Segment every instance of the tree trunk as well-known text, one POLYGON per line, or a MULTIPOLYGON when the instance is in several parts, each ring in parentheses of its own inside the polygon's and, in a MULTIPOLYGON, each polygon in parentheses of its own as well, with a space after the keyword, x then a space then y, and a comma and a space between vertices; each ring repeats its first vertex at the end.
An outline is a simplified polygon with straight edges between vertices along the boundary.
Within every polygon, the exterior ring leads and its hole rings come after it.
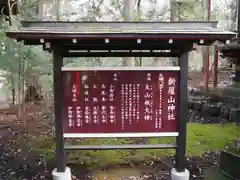
POLYGON ((138 20, 141 20, 141 0, 137 0, 137 12, 138 20))
POLYGON ((18 74, 18 119, 20 117, 21 113, 21 62, 22 58, 19 58, 18 74))
MULTIPOLYGON (((124 0, 124 20, 127 21, 131 21, 133 20, 134 8, 135 0, 124 0)), ((131 57, 128 57, 124 58, 124 66, 131 66, 131 67, 135 66, 135 58, 131 57)))
POLYGON ((63 15, 64 15, 65 9, 65 2, 67 1, 63 0, 57 0, 57 5, 56 9, 57 7, 56 11, 57 13, 56 14, 57 20, 61 20, 63 15))
MULTIPOLYGON (((202 48, 202 69, 203 73, 206 65, 206 59, 208 59, 207 56, 208 56, 207 52, 207 48, 209 48, 205 46, 203 47, 202 48)), ((207 20, 208 18, 208 10, 207 12, 208 8, 208 1, 210 0, 202 0, 202 8, 204 12, 204 19, 207 20)))
MULTIPOLYGON (((157 66, 164 66, 165 62, 166 62, 167 65, 170 66, 174 64, 174 61, 173 63, 171 58, 164 58, 166 59, 159 57, 154 57, 153 63, 155 63, 152 65, 157 66)), ((171 8, 170 21, 172 22, 177 21, 177 2, 178 1, 174 0, 169 1, 171 2, 171 8)))
POLYGON ((47 5, 45 0, 39 0, 38 3, 38 16, 40 20, 44 20, 47 13, 47 5))
MULTIPOLYGON (((203 59, 202 60, 204 76, 204 87, 206 91, 208 91, 209 75, 210 56, 209 58, 210 54, 210 46, 205 46, 203 47, 202 48, 202 55, 203 59)), ((211 9, 210 4, 211 4, 210 0, 204 0, 203 5, 203 9, 208 11, 205 12, 205 19, 209 21, 210 21, 210 7, 211 9)))
MULTIPOLYGON (((22 67, 22 74, 23 80, 22 85, 23 91, 25 96, 23 96, 25 102, 35 102, 35 103, 40 101, 44 98, 43 97, 41 93, 41 86, 39 82, 39 75, 32 72, 28 66, 27 61, 23 60, 22 67), (24 86, 26 83, 26 92, 24 92, 24 86)), ((30 53, 30 48, 29 51, 28 53, 30 53)))
POLYGON ((207 13, 208 7, 208 1, 210 0, 202 0, 202 9, 204 12, 204 19, 205 19, 209 18, 207 17, 208 15, 208 11, 207 13))
MULTIPOLYGON (((21 75, 22 79, 21 79, 22 93, 22 97, 24 97, 25 93, 25 74, 24 76, 25 72, 25 61, 27 60, 23 59, 22 60, 21 73, 22 77, 21 75)), ((22 109, 23 113, 25 113, 25 109, 24 100, 23 103, 22 109)))
POLYGON ((12 105, 15 105, 16 96, 15 83, 15 82, 13 74, 13 70, 12 72, 11 70, 10 75, 11 81, 10 79, 11 83, 12 97, 12 105))
MULTIPOLYGON (((137 18, 139 22, 141 19, 141 3, 142 1, 141 0, 137 0, 137 18)), ((138 66, 138 65, 141 66, 143 65, 142 58, 143 57, 135 57, 135 65, 138 66)))
POLYGON ((175 0, 171 0, 171 10, 170 21, 172 22, 177 21, 177 1, 175 0))
POLYGON ((154 66, 159 67, 160 66, 164 66, 164 60, 166 60, 161 58, 161 57, 154 57, 153 61, 154 60, 153 64, 154 62, 154 66))
MULTIPOLYGON (((60 19, 61 10, 57 10, 59 9, 58 6, 59 6, 63 3, 60 2, 59 4, 58 0, 56 0, 56 4, 53 3, 53 1, 47 0, 39 0, 38 3, 38 11, 37 11, 39 19, 42 20, 49 20, 48 14, 49 14, 51 8, 54 7, 55 7, 56 14, 51 14, 51 18, 52 17, 56 16, 58 19, 58 15, 60 19)), ((64 7, 64 5, 60 6, 63 7, 64 7)), ((63 0, 59 0, 61 1, 63 0)))
POLYGON ((4 16, 0 15, 0 30, 5 22, 5 20, 4 16))

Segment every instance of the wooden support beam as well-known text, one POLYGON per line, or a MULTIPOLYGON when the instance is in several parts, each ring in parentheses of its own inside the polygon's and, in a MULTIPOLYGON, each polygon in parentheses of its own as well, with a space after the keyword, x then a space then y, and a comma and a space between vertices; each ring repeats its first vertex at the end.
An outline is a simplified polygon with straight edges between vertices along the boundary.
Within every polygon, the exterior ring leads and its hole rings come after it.
POLYGON ((137 44, 133 45, 129 44, 125 43, 127 44, 119 44, 121 45, 115 44, 116 45, 108 44, 74 44, 65 45, 63 46, 64 48, 62 49, 69 50, 171 50, 169 49, 176 50, 181 50, 184 46, 184 44, 173 44, 175 45, 169 44, 137 44))
POLYGON ((177 52, 62 52, 62 56, 67 57, 179 57, 181 53, 180 51, 175 51, 177 52))

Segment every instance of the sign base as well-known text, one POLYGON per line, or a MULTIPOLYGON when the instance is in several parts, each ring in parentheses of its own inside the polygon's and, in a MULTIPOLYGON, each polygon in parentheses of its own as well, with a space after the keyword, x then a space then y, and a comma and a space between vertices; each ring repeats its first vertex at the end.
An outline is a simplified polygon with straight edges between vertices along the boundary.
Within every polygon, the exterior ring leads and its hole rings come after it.
POLYGON ((66 167, 66 168, 65 172, 57 172, 57 169, 54 169, 52 173, 52 179, 55 180, 72 180, 72 177, 70 168, 66 167))
POLYGON ((184 172, 177 172, 177 171, 175 168, 171 170, 171 180, 189 180, 190 178, 190 173, 186 168, 184 172))

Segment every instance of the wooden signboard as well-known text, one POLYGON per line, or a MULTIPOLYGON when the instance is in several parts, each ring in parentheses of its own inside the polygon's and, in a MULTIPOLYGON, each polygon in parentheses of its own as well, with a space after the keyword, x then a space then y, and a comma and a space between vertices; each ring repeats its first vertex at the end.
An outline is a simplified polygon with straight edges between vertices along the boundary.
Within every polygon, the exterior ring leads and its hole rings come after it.
POLYGON ((111 137, 117 135, 122 137, 128 134, 138 133, 138 136, 177 136, 177 123, 179 119, 179 78, 180 71, 179 67, 164 67, 160 68, 131 68, 93 68, 89 69, 73 68, 62 68, 64 79, 64 108, 63 113, 64 137, 111 137))

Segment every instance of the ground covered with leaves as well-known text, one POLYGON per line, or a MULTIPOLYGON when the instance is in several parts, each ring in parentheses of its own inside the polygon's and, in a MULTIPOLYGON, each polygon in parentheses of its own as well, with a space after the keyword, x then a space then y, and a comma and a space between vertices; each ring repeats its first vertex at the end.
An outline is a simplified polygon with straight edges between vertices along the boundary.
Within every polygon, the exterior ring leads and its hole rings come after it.
MULTIPOLYGON (((21 117, 28 120, 26 124, 25 121, 5 117, 13 116, 11 113, 1 112, 2 118, 0 132, 0 151, 2 152, 0 158, 0 178, 6 180, 28 180, 41 179, 46 180, 51 179, 51 170, 55 167, 54 156, 55 144, 54 142, 52 125, 49 125, 52 117, 52 113, 42 113, 38 112, 39 108, 36 106, 34 112, 27 113, 31 115, 21 117), (6 122, 7 118, 9 122, 6 122)), ((170 171, 175 165, 174 151, 170 150, 125 150, 119 151, 77 151, 68 153, 68 164, 76 178, 85 180, 96 179, 129 179, 137 179, 146 180, 161 179, 166 180, 170 179, 170 171)), ((187 150, 187 156, 188 168, 191 172, 192 179, 202 179, 204 169, 218 163, 219 157, 218 151, 223 149, 235 139, 240 136, 240 129, 234 124, 206 124, 188 123, 187 150)), ((168 143, 176 141, 172 138, 148 139, 143 139, 89 139, 67 140, 66 143, 71 144, 106 144, 147 143, 168 143)))
MULTIPOLYGON (((51 173, 55 165, 55 151, 53 113, 52 108, 43 104, 29 104, 24 106, 24 113, 19 117, 16 116, 18 107, 12 107, 9 109, 0 111, 0 179, 8 180, 46 180, 51 179, 51 173)), ((175 159, 173 150, 116 150, 112 151, 76 151, 68 152, 68 166, 71 168, 74 180, 99 180, 103 179, 116 180, 170 180, 170 170, 174 167, 175 159)), ((191 179, 195 180, 199 180, 203 179, 203 170, 219 163, 219 151, 231 147, 234 142, 240 135, 240 128, 233 123, 227 123, 219 119, 219 123, 209 124, 196 123, 202 121, 201 113, 191 110, 189 112, 189 121, 187 131, 187 166, 191 173, 191 179)), ((149 139, 139 138, 133 139, 88 139, 66 140, 66 144, 118 144, 141 143, 170 143, 175 142, 175 138, 153 138, 149 139)))

